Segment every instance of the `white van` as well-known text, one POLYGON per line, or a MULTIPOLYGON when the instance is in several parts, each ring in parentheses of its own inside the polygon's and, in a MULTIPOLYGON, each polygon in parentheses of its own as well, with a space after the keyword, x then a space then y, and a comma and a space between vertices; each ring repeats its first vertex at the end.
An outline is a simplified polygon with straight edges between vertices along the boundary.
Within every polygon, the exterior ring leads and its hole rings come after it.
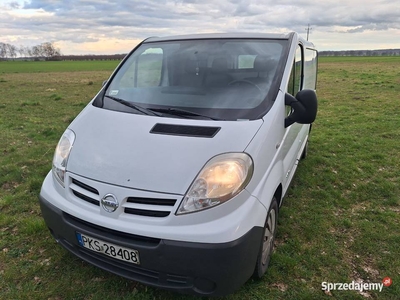
POLYGON ((121 63, 97 95, 68 127, 58 143, 54 156, 52 169, 45 179, 39 197, 43 217, 54 238, 65 248, 85 261, 111 272, 148 285, 199 295, 225 295, 237 289, 252 276, 261 277, 267 269, 277 228, 278 211, 301 157, 306 155, 309 133, 317 112, 316 86, 317 68, 317 52, 312 44, 294 34, 254 34, 230 33, 149 38, 137 46, 121 63))

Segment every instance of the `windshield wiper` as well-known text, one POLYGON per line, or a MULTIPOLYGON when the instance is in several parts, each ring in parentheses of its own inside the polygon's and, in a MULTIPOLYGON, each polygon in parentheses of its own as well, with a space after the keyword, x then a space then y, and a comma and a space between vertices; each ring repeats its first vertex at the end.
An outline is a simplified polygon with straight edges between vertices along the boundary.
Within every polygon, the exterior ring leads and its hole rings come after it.
POLYGON ((190 116, 200 117, 209 119, 214 120, 223 120, 204 115, 191 111, 186 110, 177 108, 150 108, 150 110, 158 112, 170 114, 170 115, 181 116, 188 118, 190 118, 190 116))
POLYGON ((188 118, 190 118, 190 116, 200 117, 209 119, 214 120, 223 120, 204 115, 190 111, 182 109, 176 108, 146 108, 129 101, 117 97, 106 95, 105 94, 106 97, 123 105, 127 106, 143 113, 143 114, 156 116, 160 116, 163 115, 158 113, 166 113, 171 115, 180 116, 188 118))
POLYGON ((161 115, 149 109, 138 105, 126 100, 118 98, 113 96, 105 95, 106 97, 123 105, 127 106, 143 113, 143 114, 156 116, 160 116, 161 115))

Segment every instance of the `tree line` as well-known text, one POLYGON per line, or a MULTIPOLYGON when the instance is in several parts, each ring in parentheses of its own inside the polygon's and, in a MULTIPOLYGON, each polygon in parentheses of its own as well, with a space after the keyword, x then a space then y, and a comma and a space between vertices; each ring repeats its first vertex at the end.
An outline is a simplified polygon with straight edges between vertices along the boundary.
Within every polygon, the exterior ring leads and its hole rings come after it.
POLYGON ((82 60, 122 60, 127 54, 100 55, 89 54, 83 55, 63 55, 60 49, 56 47, 53 43, 49 42, 42 43, 31 47, 23 46, 18 47, 14 45, 6 43, 0 42, 0 60, 16 60, 14 59, 23 60, 58 60, 56 61, 65 60, 75 60, 73 61, 82 60))
POLYGON ((320 51, 319 54, 321 56, 399 56, 400 54, 400 49, 382 49, 380 50, 352 50, 332 51, 320 51))
POLYGON ((61 52, 59 48, 55 47, 54 43, 49 42, 45 42, 31 47, 26 46, 22 46, 18 47, 14 45, 6 43, 0 42, 0 59, 15 59, 19 54, 19 57, 32 58, 40 58, 49 59, 53 57, 61 56, 61 52))
MULTIPOLYGON (((31 47, 23 46, 18 47, 11 44, 0 42, 0 60, 6 60, 19 58, 19 59, 50 60, 120 60, 124 58, 126 54, 102 55, 95 55, 91 54, 83 55, 62 55, 60 49, 50 42, 45 42, 31 47)), ((400 49, 382 49, 380 50, 354 50, 332 51, 320 51, 318 55, 322 56, 400 56, 400 49)))

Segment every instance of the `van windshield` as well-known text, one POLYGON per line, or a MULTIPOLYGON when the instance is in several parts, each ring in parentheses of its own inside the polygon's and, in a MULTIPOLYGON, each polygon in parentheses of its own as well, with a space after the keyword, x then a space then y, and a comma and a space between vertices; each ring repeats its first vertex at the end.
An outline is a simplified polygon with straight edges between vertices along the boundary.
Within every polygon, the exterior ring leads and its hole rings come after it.
POLYGON ((288 50, 288 40, 212 39, 199 39, 144 43, 131 53, 113 77, 105 92, 103 102, 103 108, 128 112, 169 117, 226 120, 248 120, 260 118, 270 109, 277 94, 284 67, 288 50))

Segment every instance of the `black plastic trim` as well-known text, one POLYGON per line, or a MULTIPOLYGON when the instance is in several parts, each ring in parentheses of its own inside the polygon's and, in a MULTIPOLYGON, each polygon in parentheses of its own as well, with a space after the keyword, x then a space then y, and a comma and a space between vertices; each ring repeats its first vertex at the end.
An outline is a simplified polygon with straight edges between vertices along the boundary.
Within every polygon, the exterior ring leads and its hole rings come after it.
POLYGON ((219 131, 222 128, 220 127, 193 126, 181 125, 167 124, 157 123, 150 131, 150 133, 155 134, 175 135, 180 136, 196 137, 209 138, 213 138, 219 131))
POLYGON ((100 201, 92 198, 76 191, 74 190, 72 190, 72 191, 74 195, 82 200, 86 201, 87 202, 98 206, 100 205, 100 201))
POLYGON ((162 241, 159 239, 153 238, 135 235, 125 233, 112 230, 108 228, 96 225, 77 218, 66 213, 62 213, 62 220, 74 227, 78 228, 82 228, 83 231, 90 232, 101 232, 102 234, 97 236, 99 239, 103 236, 107 236, 116 238, 122 240, 126 243, 134 243, 139 246, 154 247, 158 245, 162 241))
POLYGON ((170 213, 169 211, 163 211, 147 210, 131 208, 125 208, 124 211, 125 213, 129 214, 145 216, 150 217, 166 217, 171 214, 170 213))
POLYGON ((177 200, 175 199, 168 199, 154 198, 134 197, 128 197, 126 201, 128 203, 144 204, 149 205, 168 206, 174 206, 177 200))
POLYGON ((92 187, 77 180, 73 178, 72 179, 72 183, 86 190, 95 194, 99 195, 99 194, 98 190, 92 187))

